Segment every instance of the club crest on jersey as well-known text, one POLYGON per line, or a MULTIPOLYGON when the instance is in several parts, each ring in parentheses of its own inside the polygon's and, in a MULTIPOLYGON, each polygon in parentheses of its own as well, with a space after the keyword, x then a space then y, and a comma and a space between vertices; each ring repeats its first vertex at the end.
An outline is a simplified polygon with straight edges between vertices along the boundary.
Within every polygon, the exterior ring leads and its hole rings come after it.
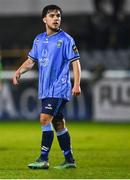
POLYGON ((63 40, 59 40, 57 43, 57 47, 60 48, 61 47, 63 42, 61 41, 63 40))
POLYGON ((78 54, 78 50, 75 44, 74 46, 73 44, 72 48, 75 54, 78 54))

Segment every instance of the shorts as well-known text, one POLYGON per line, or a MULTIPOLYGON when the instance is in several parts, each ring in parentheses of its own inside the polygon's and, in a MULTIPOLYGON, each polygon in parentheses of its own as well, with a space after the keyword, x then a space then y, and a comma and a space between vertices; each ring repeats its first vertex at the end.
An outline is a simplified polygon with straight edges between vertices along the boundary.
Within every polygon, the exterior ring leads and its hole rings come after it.
POLYGON ((64 115, 64 109, 67 102, 67 100, 60 98, 44 98, 46 99, 42 99, 42 109, 41 113, 48 114, 54 116, 54 118, 56 118, 58 120, 63 119, 64 115))

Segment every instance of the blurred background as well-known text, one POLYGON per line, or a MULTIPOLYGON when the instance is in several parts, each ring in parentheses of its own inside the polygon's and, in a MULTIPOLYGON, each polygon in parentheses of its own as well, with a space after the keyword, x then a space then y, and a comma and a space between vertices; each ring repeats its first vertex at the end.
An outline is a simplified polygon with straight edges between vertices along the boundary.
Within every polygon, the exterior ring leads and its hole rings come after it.
POLYGON ((66 117, 70 120, 83 120, 90 121, 94 119, 95 121, 126 122, 130 121, 130 41, 130 0, 59 0, 48 1, 46 0, 0 0, 0 120, 11 119, 9 120, 20 119, 36 119, 39 117, 40 107, 40 103, 37 99, 37 67, 23 76, 22 83, 17 87, 12 86, 12 76, 15 71, 23 62, 26 58, 30 49, 31 49, 33 40, 37 34, 44 31, 41 15, 43 7, 49 4, 57 4, 63 9, 62 28, 74 38, 81 55, 82 77, 81 83, 82 89, 82 94, 77 98, 73 98, 66 108, 66 117))

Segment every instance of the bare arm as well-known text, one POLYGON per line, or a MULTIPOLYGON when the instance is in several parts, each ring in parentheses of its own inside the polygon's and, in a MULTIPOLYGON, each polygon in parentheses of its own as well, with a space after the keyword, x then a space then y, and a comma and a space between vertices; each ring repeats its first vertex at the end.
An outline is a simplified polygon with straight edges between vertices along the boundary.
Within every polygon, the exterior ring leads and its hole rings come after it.
POLYGON ((15 73, 13 77, 13 84, 15 85, 19 84, 19 82, 21 74, 22 74, 30 70, 31 70, 35 63, 34 61, 28 58, 20 67, 15 73))
POLYGON ((81 68, 79 60, 76 60, 72 62, 73 71, 74 77, 74 84, 72 90, 72 95, 77 96, 81 93, 80 83, 81 75, 81 68))

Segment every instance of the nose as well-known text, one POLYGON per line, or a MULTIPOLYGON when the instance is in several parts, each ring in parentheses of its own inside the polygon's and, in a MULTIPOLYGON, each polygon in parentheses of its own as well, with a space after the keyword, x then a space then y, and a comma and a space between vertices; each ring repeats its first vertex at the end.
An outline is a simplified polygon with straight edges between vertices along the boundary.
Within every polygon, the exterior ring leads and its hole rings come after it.
POLYGON ((54 17, 54 21, 55 19, 56 21, 60 19, 60 17, 55 15, 54 17))

